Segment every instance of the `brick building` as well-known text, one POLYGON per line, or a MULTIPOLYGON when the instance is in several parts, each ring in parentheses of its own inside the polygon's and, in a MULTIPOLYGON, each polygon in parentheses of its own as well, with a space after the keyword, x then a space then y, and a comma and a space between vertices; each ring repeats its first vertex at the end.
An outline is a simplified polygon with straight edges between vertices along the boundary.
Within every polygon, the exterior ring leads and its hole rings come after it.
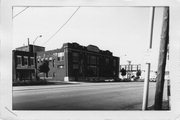
POLYGON ((119 58, 112 55, 112 52, 108 51, 109 50, 104 51, 99 49, 97 46, 91 45, 86 46, 82 46, 77 43, 65 43, 60 49, 56 49, 48 51, 38 52, 37 53, 37 66, 41 65, 44 60, 50 61, 49 62, 49 66, 50 70, 48 74, 49 78, 53 80, 66 81, 99 81, 107 79, 115 79, 119 77, 119 58))
POLYGON ((45 51, 45 47, 34 45, 29 44, 28 46, 24 46, 16 48, 17 51, 21 51, 32 52, 40 52, 45 51))
MULTIPOLYGON (((123 64, 125 65, 120 65, 119 69, 120 67, 120 72, 122 68, 124 68, 126 70, 127 74, 127 78, 131 78, 132 76, 136 76, 137 71, 140 70, 141 70, 141 64, 123 64)), ((121 74, 122 73, 120 73, 120 74, 121 74)))
POLYGON ((15 49, 17 50, 13 50, 12 53, 12 62, 13 68, 12 66, 13 70, 13 82, 28 80, 36 80, 37 61, 36 60, 36 52, 43 51, 45 51, 45 48, 43 47, 39 46, 27 45, 29 46, 25 46, 21 47, 15 49), (35 52, 33 52, 33 47, 35 50, 35 52))

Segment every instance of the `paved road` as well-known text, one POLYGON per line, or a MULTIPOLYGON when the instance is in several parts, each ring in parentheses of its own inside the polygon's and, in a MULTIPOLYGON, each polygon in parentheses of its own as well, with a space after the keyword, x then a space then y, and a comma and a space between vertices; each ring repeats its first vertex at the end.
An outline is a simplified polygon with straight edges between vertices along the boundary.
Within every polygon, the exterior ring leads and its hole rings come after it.
MULTIPOLYGON (((16 110, 141 110, 142 105, 143 91, 143 82, 116 82, 112 83, 85 83, 65 85, 38 86, 18 87, 13 87, 13 109, 16 110)), ((150 82, 149 101, 149 106, 151 106, 154 102, 155 87, 155 83, 154 82, 150 82)))

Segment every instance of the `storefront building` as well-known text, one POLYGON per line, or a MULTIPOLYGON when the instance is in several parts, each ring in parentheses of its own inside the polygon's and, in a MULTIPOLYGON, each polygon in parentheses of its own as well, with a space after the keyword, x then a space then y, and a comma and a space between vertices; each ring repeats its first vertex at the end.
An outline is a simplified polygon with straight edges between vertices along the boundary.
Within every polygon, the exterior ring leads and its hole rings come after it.
POLYGON ((12 51, 12 66, 13 72, 12 70, 13 74, 12 73, 13 77, 13 82, 23 81, 32 80, 37 80, 37 73, 36 75, 37 69, 36 52, 43 51, 45 51, 45 48, 40 46, 28 45, 29 46, 24 46, 17 48, 16 49, 12 51), (34 48, 34 52, 33 50, 34 48))

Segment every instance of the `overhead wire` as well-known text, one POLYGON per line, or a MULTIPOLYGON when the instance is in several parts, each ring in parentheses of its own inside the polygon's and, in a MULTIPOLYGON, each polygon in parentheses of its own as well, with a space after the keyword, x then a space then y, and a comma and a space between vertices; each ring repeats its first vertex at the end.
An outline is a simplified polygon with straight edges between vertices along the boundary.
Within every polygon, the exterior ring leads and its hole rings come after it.
POLYGON ((74 13, 73 11, 73 13, 62 26, 50 37, 49 38, 45 43, 44 41, 44 44, 48 43, 61 29, 67 24, 76 13, 79 9, 81 7, 79 6, 75 11, 74 13))
POLYGON ((14 14, 13 19, 19 15, 23 12, 28 8, 30 7, 27 7, 25 8, 19 12, 15 15, 14 14))

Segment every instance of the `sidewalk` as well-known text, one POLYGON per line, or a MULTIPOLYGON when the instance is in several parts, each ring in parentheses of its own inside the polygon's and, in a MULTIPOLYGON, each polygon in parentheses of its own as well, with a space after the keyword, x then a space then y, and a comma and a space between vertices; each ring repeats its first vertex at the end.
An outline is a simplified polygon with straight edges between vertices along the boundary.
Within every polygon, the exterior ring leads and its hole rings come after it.
MULTIPOLYGON (((77 87, 92 86, 102 86, 112 84, 110 85, 114 84, 112 85, 118 85, 129 84, 130 82, 100 82, 99 83, 95 82, 81 82, 71 81, 67 82, 61 81, 48 81, 49 84, 43 85, 37 85, 21 86, 13 86, 13 91, 18 91, 29 90, 46 89, 61 88, 73 87, 77 87)), ((143 83, 137 82, 141 84, 143 83)), ((135 82, 131 82, 132 83, 132 84, 135 82)))
POLYGON ((61 87, 74 86, 81 84, 80 82, 76 82, 72 81, 68 82, 58 81, 47 81, 50 83, 46 85, 39 85, 25 86, 13 86, 13 91, 29 90, 44 89, 57 88, 61 87))

